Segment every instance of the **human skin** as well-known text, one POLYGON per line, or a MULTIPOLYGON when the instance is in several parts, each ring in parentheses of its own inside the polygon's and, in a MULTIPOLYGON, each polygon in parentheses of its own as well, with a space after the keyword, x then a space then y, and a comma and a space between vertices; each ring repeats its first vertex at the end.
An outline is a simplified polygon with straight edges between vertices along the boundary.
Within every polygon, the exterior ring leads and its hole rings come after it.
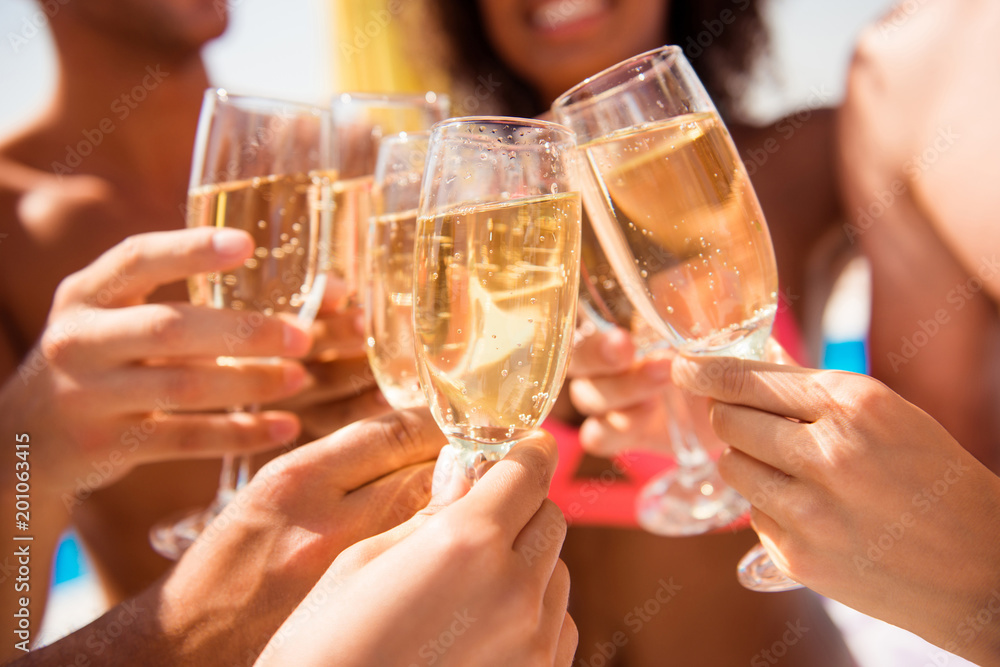
POLYGON ((556 461, 556 446, 551 437, 541 431, 516 444, 510 453, 483 473, 470 491, 462 480, 450 483, 436 477, 434 486, 459 497, 449 502, 433 502, 409 521, 384 534, 359 543, 342 553, 298 608, 279 629, 255 665, 262 667, 273 665, 366 665, 381 664, 494 665, 569 666, 578 642, 575 625, 566 610, 570 583, 567 568, 558 558, 567 527, 562 513, 546 496, 556 461))
MULTIPOLYGON (((28 359, 45 328, 57 287, 65 277, 86 267, 110 247, 135 234, 183 228, 193 141, 202 96, 209 83, 199 51, 207 41, 221 34, 226 25, 226 3, 209 0, 103 0, 85 3, 64 3, 49 19, 56 50, 59 75, 56 90, 48 106, 29 125, 0 140, 0 322, 0 372, 5 380, 16 376, 19 363, 28 359)), ((74 511, 73 524, 85 543, 109 599, 114 602, 137 594, 163 574, 170 563, 153 552, 148 543, 148 528, 174 514, 210 503, 218 485, 219 465, 217 460, 161 462, 135 468, 113 485, 93 491, 74 511)), ((372 390, 355 313, 333 314, 328 306, 314 324, 306 389, 281 408, 296 411, 304 440, 311 440, 359 417, 388 410, 372 390)), ((174 282, 151 293, 150 302, 183 302, 189 298, 182 282, 174 282)), ((157 407, 152 399, 135 410, 145 415, 157 407)), ((11 427, 18 433, 38 428, 22 421, 11 427)), ((259 417, 247 416, 242 423, 264 425, 259 417)), ((110 427, 91 422, 92 432, 110 427)))
MULTIPOLYGON (((579 659, 590 661, 609 645, 616 647, 614 659, 630 664, 660 664, 666 654, 680 664, 729 664, 744 662, 784 633, 787 619, 800 619, 812 631, 789 650, 788 661, 813 665, 847 665, 852 663, 836 629, 813 598, 802 592, 764 598, 741 588, 734 578, 735 563, 755 540, 750 532, 720 534, 673 540, 633 530, 571 524, 563 553, 574 580, 571 610, 580 632, 579 659), (665 572, 685 588, 656 614, 637 618, 634 610, 656 593, 665 572), (717 641, 718 627, 726 627, 726 642, 717 641), (613 642, 618 631, 628 640, 620 647, 613 642), (624 619, 639 620, 628 626, 624 619)), ((838 225, 839 208, 834 171, 834 113, 824 107, 833 103, 832 95, 820 90, 790 117, 764 127, 753 127, 734 118, 726 122, 749 172, 772 234, 781 283, 780 305, 806 329, 810 324, 806 307, 811 295, 810 252, 838 225)), ((531 11, 542 3, 481 0, 491 42, 506 62, 535 87, 545 105, 567 88, 626 57, 664 44, 666 2, 625 2, 599 3, 609 12, 585 25, 560 24, 558 31, 535 30, 531 25, 531 11)), ((591 428, 594 416, 575 415, 582 423, 581 444, 597 456, 587 458, 576 476, 593 480, 612 473, 604 457, 626 446, 637 449, 662 447, 665 416, 645 405, 630 416, 644 420, 641 429, 631 420, 617 442, 606 444, 591 428)), ((620 340, 617 356, 600 375, 614 375, 635 364, 630 345, 620 340)), ((569 376, 579 379, 583 349, 574 349, 569 376)), ((578 9, 590 3, 565 3, 578 9)), ((668 381, 662 372, 654 384, 668 381)), ((565 410, 559 418, 572 419, 565 410)), ((550 6, 558 13, 560 2, 550 6)))
POLYGON ((410 410, 358 422, 320 440, 298 448, 270 461, 219 515, 168 574, 134 598, 115 607, 93 623, 51 645, 32 652, 12 664, 20 666, 81 664, 128 665, 179 665, 252 664, 267 642, 345 548, 400 525, 429 503, 435 459, 445 440, 426 410, 410 410))
POLYGON ((1000 610, 1000 478, 979 462, 929 415, 868 376, 836 371, 820 371, 732 358, 686 357, 675 360, 671 375, 681 389, 712 399, 711 422, 717 434, 730 445, 718 460, 722 477, 752 503, 752 524, 779 569, 819 593, 911 631, 949 651, 983 665, 1000 664, 1000 626, 994 621, 1000 610))
POLYGON ((838 164, 846 213, 843 232, 865 254, 872 268, 872 316, 869 342, 871 373, 908 400, 926 410, 985 465, 1000 472, 1000 415, 995 408, 1000 389, 1000 317, 997 306, 1000 298, 1000 231, 995 223, 996 193, 981 174, 991 172, 1000 140, 1000 126, 991 110, 1000 100, 1000 89, 986 72, 1000 54, 993 36, 1000 27, 1000 8, 994 3, 974 1, 946 2, 931 0, 916 7, 903 3, 861 34, 849 73, 846 97, 838 116, 838 164))

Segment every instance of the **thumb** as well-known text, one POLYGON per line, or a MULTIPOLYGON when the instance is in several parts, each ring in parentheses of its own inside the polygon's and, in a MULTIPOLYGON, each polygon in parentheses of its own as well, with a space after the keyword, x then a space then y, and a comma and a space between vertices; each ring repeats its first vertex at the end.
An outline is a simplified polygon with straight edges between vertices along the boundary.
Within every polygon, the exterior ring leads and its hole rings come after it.
POLYGON ((345 550, 338 558, 342 565, 341 574, 353 572, 377 557, 418 530, 429 518, 468 493, 471 484, 456 449, 449 445, 443 446, 436 463, 432 480, 432 494, 427 506, 418 512, 407 521, 385 532, 362 541, 345 550))

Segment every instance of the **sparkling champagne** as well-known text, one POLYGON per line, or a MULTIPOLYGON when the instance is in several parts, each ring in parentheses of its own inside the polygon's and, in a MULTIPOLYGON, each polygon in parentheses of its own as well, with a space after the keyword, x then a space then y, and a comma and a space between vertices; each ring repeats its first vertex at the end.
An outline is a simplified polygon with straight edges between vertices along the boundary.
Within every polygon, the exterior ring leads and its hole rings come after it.
POLYGON ((329 289, 331 298, 341 306, 359 304, 358 290, 363 278, 363 252, 369 219, 371 215, 371 197, 372 175, 336 181, 333 186, 334 218, 329 263, 327 267, 330 283, 329 289))
POLYGON ((563 381, 574 328, 578 287, 580 199, 576 193, 519 199, 450 211, 435 217, 419 218, 415 265, 414 320, 421 378, 433 413, 447 435, 481 448, 518 439, 535 427, 549 412, 563 381))
POLYGON ((250 233, 255 243, 254 254, 233 270, 198 275, 190 279, 189 288, 193 304, 260 312, 265 314, 284 313, 305 314, 307 321, 318 307, 323 285, 319 278, 329 244, 332 173, 314 172, 270 176, 200 187, 189 192, 187 209, 188 227, 207 226, 241 229, 250 233))
POLYGON ((370 246, 366 324, 367 354, 376 382, 389 404, 398 409, 427 404, 420 386, 414 351, 413 320, 413 253, 416 224, 416 210, 373 218, 370 231, 378 242, 370 246))
POLYGON ((774 255, 764 218, 745 170, 718 115, 704 111, 621 131, 583 146, 591 177, 584 194, 597 236, 607 240, 603 247, 617 249, 608 257, 626 294, 633 289, 650 297, 631 301, 664 338, 692 352, 759 356, 776 313, 777 277, 774 255), (616 236, 625 243, 613 242, 616 236))

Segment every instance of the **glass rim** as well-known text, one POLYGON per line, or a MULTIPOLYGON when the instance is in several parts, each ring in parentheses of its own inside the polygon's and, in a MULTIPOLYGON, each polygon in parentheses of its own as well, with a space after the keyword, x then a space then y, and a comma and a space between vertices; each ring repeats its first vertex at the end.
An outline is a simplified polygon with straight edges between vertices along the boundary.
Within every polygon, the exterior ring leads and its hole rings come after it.
POLYGON ((627 69, 640 62, 652 60, 656 56, 666 56, 676 60, 678 55, 684 55, 681 46, 668 44, 644 52, 630 57, 606 68, 576 84, 558 96, 551 104, 551 110, 563 109, 594 101, 630 83, 630 81, 624 81, 593 94, 592 96, 583 100, 569 100, 582 91, 593 86, 596 81, 604 78, 619 70, 627 69))
POLYGON ((429 90, 422 93, 392 92, 378 92, 344 91, 333 94, 329 106, 335 106, 342 103, 346 104, 354 100, 362 102, 377 102, 392 106, 403 105, 410 105, 415 102, 424 104, 430 107, 443 106, 450 107, 450 96, 446 93, 429 90))
POLYGON ((218 102, 231 103, 237 108, 248 111, 255 111, 261 113, 280 113, 282 109, 288 107, 320 114, 328 114, 329 110, 323 105, 300 101, 259 95, 234 93, 223 87, 210 87, 204 91, 204 97, 213 99, 218 102))
POLYGON ((405 131, 384 136, 379 141, 379 145, 403 145, 411 142, 424 141, 429 141, 431 133, 430 130, 422 130, 410 132, 405 131))
POLYGON ((564 134, 567 141, 575 145, 576 135, 573 129, 562 123, 542 119, 507 116, 483 116, 466 116, 449 118, 435 123, 431 129, 431 133, 437 133, 451 127, 457 127, 465 125, 509 125, 523 128, 545 130, 558 134, 564 134))

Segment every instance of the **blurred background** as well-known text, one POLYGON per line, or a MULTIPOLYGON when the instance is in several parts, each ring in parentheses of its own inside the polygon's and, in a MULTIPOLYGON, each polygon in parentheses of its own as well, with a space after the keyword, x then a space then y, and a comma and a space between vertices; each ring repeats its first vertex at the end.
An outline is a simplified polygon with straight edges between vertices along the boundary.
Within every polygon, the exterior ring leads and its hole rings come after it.
MULTIPOLYGON (((346 57, 358 37, 358 26, 366 26, 386 0, 228 0, 231 24, 225 35, 208 46, 205 55, 213 83, 236 92, 323 103, 339 90, 380 90, 432 88, 444 82, 434 69, 433 39, 423 44, 402 44, 394 21, 369 35, 360 57, 346 57), (414 59, 411 54, 417 49, 427 57, 414 59)), ((771 36, 770 57, 763 63, 745 102, 750 119, 764 123, 819 102, 835 107, 842 97, 847 66, 859 29, 886 11, 892 0, 843 0, 834 4, 809 0, 770 0, 766 7, 771 36)), ((46 102, 55 85, 55 61, 44 15, 33 0, 3 0, 0 4, 0 79, 5 85, 0 101, 0 132, 6 134, 33 117, 46 102)), ((88 565, 72 538, 64 543, 56 563, 54 598, 43 627, 43 639, 59 637, 102 612, 103 600, 88 575, 88 565)), ((907 634, 831 603, 829 607, 862 666, 922 664, 940 652, 907 634)), ((863 370, 863 352, 831 361, 830 351, 842 343, 858 344, 867 327, 866 303, 835 298, 827 310, 827 366, 863 370)), ((424 1, 404 2, 406 19, 419 21, 424 1)), ((863 276, 854 283, 848 291, 853 294, 866 292, 863 276)), ((946 656, 939 665, 966 664, 946 656)))
MULTIPOLYGON (((409 59, 391 57, 393 42, 399 39, 391 25, 377 32, 361 57, 347 66, 343 54, 355 40, 354 28, 372 19, 375 4, 369 0, 227 0, 232 20, 226 34, 207 47, 206 55, 211 78, 217 84, 237 92, 266 95, 313 102, 325 101, 335 90, 414 87, 421 79, 429 86, 434 80, 424 67, 414 72, 409 59)), ((748 99, 749 110, 762 122, 809 103, 810 96, 820 89, 835 104, 842 94, 844 75, 858 28, 882 14, 891 3, 887 0, 843 0, 837 3, 823 3, 812 0, 771 0, 767 6, 772 39, 771 77, 762 72, 748 99)), ((7 130, 30 117, 44 104, 54 84, 54 58, 43 15, 33 0, 4 0, 0 5, 0 81, 4 82, 5 94, 0 97, 0 128, 7 130), (32 35, 22 41, 15 36, 32 35)), ((419 11, 420 2, 408 2, 405 11, 419 11)))

